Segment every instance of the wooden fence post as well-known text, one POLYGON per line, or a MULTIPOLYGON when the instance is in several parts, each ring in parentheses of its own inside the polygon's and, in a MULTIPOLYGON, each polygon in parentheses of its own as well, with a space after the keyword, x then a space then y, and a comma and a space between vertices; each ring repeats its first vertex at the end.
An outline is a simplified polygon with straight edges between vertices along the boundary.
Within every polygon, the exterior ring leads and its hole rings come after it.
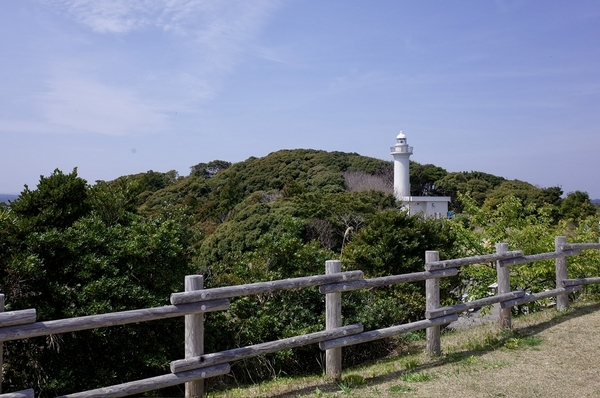
MULTIPOLYGON (((563 288, 563 280, 567 279, 567 261, 566 256, 556 258, 555 262, 556 270, 556 288, 563 288)), ((556 296, 557 311, 565 310, 569 308, 568 293, 560 294, 556 296)), ((555 252, 563 252, 563 247, 566 243, 566 236, 555 236, 555 252)))
MULTIPOLYGON (((185 315, 185 358, 196 357, 204 354, 204 313, 198 313, 200 314, 185 315)), ((204 380, 200 379, 185 383, 185 398, 201 398, 204 394, 204 380)), ((203 290, 203 275, 190 275, 185 277, 184 287, 186 291, 203 290)))
MULTIPOLYGON (((511 290, 510 283, 509 266, 503 266, 501 260, 496 261, 497 280, 498 289, 497 294, 509 293, 511 290)), ((511 315, 511 307, 501 308, 500 304, 497 304, 499 311, 499 325, 501 328, 510 329, 512 328, 511 315)), ((501 254, 508 252, 508 243, 496 243, 496 253, 501 254)))
MULTIPOLYGON (((436 309, 440 307, 439 278, 432 278, 430 279, 426 279, 425 285, 426 291, 426 310, 429 311, 436 309)), ((438 325, 426 329, 426 354, 432 356, 439 356, 441 353, 440 326, 438 325)), ((425 262, 426 264, 430 262, 439 261, 439 251, 426 251, 425 256, 425 262)))
MULTIPOLYGON (((326 330, 337 328, 342 326, 341 304, 341 292, 326 293, 326 330)), ((326 375, 330 378, 336 381, 341 380, 342 366, 342 348, 334 348, 326 350, 326 375)), ((326 274, 341 273, 341 260, 328 260, 326 263, 326 274)))

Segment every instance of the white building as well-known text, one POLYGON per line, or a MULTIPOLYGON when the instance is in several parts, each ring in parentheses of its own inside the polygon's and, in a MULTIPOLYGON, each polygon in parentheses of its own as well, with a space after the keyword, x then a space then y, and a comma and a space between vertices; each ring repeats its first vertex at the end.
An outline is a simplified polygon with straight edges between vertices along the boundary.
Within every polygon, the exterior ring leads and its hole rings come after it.
POLYGON ((429 217, 440 218, 446 217, 448 213, 448 205, 451 197, 410 196, 409 159, 413 152, 413 148, 407 144, 407 138, 401 131, 396 138, 396 145, 390 148, 394 161, 394 195, 403 205, 408 211, 410 215, 421 214, 429 217))

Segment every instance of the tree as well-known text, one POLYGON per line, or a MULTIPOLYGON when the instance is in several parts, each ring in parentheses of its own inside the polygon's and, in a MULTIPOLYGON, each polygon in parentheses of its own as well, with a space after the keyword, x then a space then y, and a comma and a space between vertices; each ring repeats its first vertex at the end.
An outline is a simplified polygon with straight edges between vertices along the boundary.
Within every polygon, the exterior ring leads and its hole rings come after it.
POLYGON ((108 183, 103 181, 98 181, 94 186, 90 188, 88 197, 92 211, 99 215, 105 224, 109 226, 119 223, 125 223, 129 215, 137 213, 135 190, 135 185, 132 181, 124 180, 118 180, 112 183, 108 183))
POLYGON ((479 206, 483 205, 489 191, 490 191, 506 180, 504 178, 481 172, 470 171, 472 172, 457 172, 449 173, 441 179, 436 182, 436 190, 437 194, 451 197, 451 208, 457 212, 462 212, 463 205, 460 200, 460 194, 468 194, 479 206))
POLYGON ((452 256, 454 239, 451 231, 442 221, 415 216, 410 216, 405 212, 390 209, 379 212, 370 217, 366 226, 354 236, 350 244, 346 247, 344 255, 346 265, 352 269, 359 269, 365 272, 365 277, 373 277, 400 274, 410 272, 423 271, 423 261, 425 250, 439 250, 442 257, 452 256))
MULTIPOLYGON (((424 271, 424 256, 426 250, 438 250, 442 259, 454 257, 455 239, 451 230, 440 220, 427 219, 420 216, 408 216, 406 212, 391 209, 378 212, 369 217, 365 226, 355 235, 344 251, 344 268, 350 270, 361 269, 368 278, 424 271)), ((425 293, 424 283, 406 283, 376 289, 355 291, 350 297, 344 298, 343 308, 345 323, 361 322, 367 331, 424 319, 425 293)), ((451 282, 458 283, 455 279, 444 278, 441 291, 443 300, 447 300, 451 282)), ((345 354, 361 357, 361 353, 349 350, 345 354)), ((376 345, 368 348, 375 351, 386 347, 376 345)))
POLYGON ((26 186, 19 196, 11 205, 12 210, 24 225, 20 225, 23 230, 41 232, 54 228, 61 230, 70 226, 81 217, 88 214, 91 208, 88 199, 87 181, 77 176, 76 168, 69 174, 65 174, 57 168, 50 177, 40 176, 40 181, 36 189, 32 191, 26 186))
POLYGON ((536 187, 529 183, 517 180, 512 180, 510 181, 505 181, 488 193, 484 203, 484 207, 491 209, 498 207, 505 199, 511 196, 518 198, 522 204, 526 207, 531 204, 537 206, 543 205, 543 203, 540 199, 540 197, 546 197, 540 188, 536 187))
POLYGON ((214 160, 207 163, 200 163, 196 165, 190 167, 192 176, 198 176, 206 178, 214 177, 217 173, 230 167, 233 163, 221 160, 214 160))
POLYGON ((563 193, 563 190, 559 186, 553 187, 543 188, 541 193, 539 196, 541 204, 549 204, 555 206, 560 206, 562 201, 561 197, 563 193))
POLYGON ((410 185, 411 195, 416 196, 434 196, 438 194, 437 189, 437 182, 443 179, 448 174, 445 169, 429 164, 422 165, 415 162, 410 162, 410 185))
MULTIPOLYGON (((559 235, 568 235, 571 241, 580 241, 577 234, 563 222, 556 224, 553 218, 554 206, 546 204, 540 206, 533 202, 526 205, 516 196, 507 196, 493 208, 487 207, 480 208, 467 196, 462 196, 461 200, 465 205, 464 213, 447 222, 456 234, 459 247, 464 248, 463 256, 486 254, 494 252, 496 243, 508 243, 510 250, 521 250, 527 255, 554 251, 554 238, 559 235)), ((510 267, 511 289, 527 289, 534 293, 555 288, 555 265, 553 260, 538 261, 534 265, 526 263, 510 267)), ((486 297, 488 293, 488 286, 496 281, 496 272, 492 264, 481 264, 461 268, 461 275, 468 283, 463 286, 470 299, 486 297)), ((598 266, 597 262, 590 262, 583 266, 569 267, 570 277, 580 277, 588 271, 587 276, 593 275, 598 266)), ((526 305, 531 311, 539 308, 541 303, 536 302, 526 305)), ((594 223, 588 220, 587 228, 594 223)), ((592 233, 598 234, 597 227, 592 233)), ((578 258, 574 260, 575 264, 579 262, 578 258)))
POLYGON ((592 203, 587 192, 577 191, 567 194, 566 198, 561 202, 560 212, 563 218, 569 220, 576 221, 584 219, 589 216, 592 216, 596 214, 596 209, 592 203))
MULTIPOLYGON (((37 190, 26 189, 17 202, 16 207, 0 212, 0 290, 7 295, 8 310, 36 308, 39 321, 158 306, 167 304, 170 293, 181 289, 183 278, 188 272, 188 235, 181 224, 174 220, 154 218, 147 219, 128 210, 127 199, 123 209, 114 209, 107 202, 124 194, 103 183, 93 190, 74 172, 68 175, 56 170, 50 177, 41 177, 37 190)), ((5 386, 13 391, 34 386, 39 396, 54 396, 157 375, 165 372, 174 354, 182 356, 182 320, 175 320, 94 330, 55 336, 5 342, 5 386), (173 328, 181 330, 181 334, 173 333, 173 328)))

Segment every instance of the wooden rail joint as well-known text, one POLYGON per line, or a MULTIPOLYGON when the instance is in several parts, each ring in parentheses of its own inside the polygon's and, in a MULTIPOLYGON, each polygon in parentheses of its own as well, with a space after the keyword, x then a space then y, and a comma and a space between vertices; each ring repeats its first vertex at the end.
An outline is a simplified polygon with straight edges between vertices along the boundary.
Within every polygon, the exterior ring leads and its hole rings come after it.
POLYGON ((170 301, 172 305, 227 298, 252 295, 276 291, 297 289, 334 283, 353 281, 363 279, 363 271, 348 271, 333 274, 302 277, 240 285, 229 286, 200 290, 194 291, 171 293, 170 301))
POLYGON ((363 332, 363 325, 359 324, 354 324, 334 329, 327 330, 264 343, 239 348, 178 360, 171 362, 170 367, 172 373, 179 373, 203 367, 255 357, 261 355, 268 354, 287 349, 295 348, 330 340, 363 332))
POLYGON ((382 339, 395 336, 401 334, 424 329, 431 327, 444 325, 456 321, 459 317, 455 314, 450 315, 430 320, 423 320, 395 326, 360 333, 350 336, 342 337, 326 341, 319 343, 320 349, 324 351, 335 348, 339 348, 348 346, 382 339))
POLYGON ((525 291, 520 290, 484 298, 440 308, 426 311, 425 315, 427 319, 435 319, 441 317, 466 311, 472 309, 480 308, 484 306, 498 303, 523 297, 525 296, 525 291))
POLYGON ((504 253, 498 253, 468 257, 456 259, 426 262, 425 269, 429 271, 451 268, 456 268, 469 265, 491 262, 523 256, 523 252, 519 250, 520 251, 511 251, 504 253))
POLYGON ((530 294, 513 300, 505 301, 500 304, 502 309, 535 301, 564 294, 567 294, 575 292, 581 289, 581 286, 573 286, 565 288, 559 288, 537 293, 530 294))
POLYGON ((222 299, 199 303, 193 303, 178 305, 174 305, 116 312, 72 318, 67 318, 63 319, 10 326, 0 328, 0 340, 4 341, 22 339, 47 335, 52 334, 64 333, 120 325, 177 317, 190 314, 225 310, 229 308, 230 304, 229 300, 222 299))
POLYGON ((415 282, 430 279, 454 276, 458 274, 458 269, 454 268, 432 271, 416 272, 412 273, 373 278, 346 282, 329 284, 320 286, 319 289, 320 293, 324 294, 340 292, 346 292, 364 289, 367 289, 403 283, 415 282))

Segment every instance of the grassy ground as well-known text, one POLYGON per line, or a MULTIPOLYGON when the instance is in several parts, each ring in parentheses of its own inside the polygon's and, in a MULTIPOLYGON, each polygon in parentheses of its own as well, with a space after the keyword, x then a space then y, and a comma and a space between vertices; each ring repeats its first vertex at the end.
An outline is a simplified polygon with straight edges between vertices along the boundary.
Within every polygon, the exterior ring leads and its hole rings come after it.
POLYGON ((575 303, 569 311, 561 313, 551 310, 513 319, 513 331, 504 331, 491 324, 442 335, 442 357, 429 358, 423 354, 425 341, 416 341, 409 351, 411 354, 388 358, 371 365, 345 370, 341 383, 328 382, 323 377, 281 378, 262 384, 210 394, 210 398, 249 397, 446 397, 600 397, 600 303, 575 303))

